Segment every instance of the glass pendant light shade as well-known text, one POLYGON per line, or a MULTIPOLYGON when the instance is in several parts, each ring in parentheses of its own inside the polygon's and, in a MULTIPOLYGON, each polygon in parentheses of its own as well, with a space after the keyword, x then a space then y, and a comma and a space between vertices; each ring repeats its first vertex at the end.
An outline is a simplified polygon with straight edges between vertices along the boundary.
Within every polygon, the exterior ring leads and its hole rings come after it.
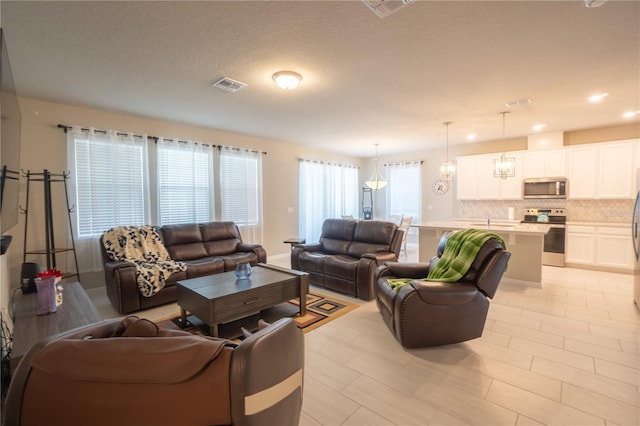
POLYGON ((378 144, 375 144, 376 156, 374 160, 374 171, 370 179, 365 182, 368 187, 374 190, 378 190, 386 186, 387 182, 383 176, 380 172, 378 168, 378 162, 379 162, 377 150, 378 144))
POLYGON ((449 161, 449 154, 448 150, 449 146, 449 138, 448 129, 451 122, 446 122, 442 123, 446 126, 446 162, 441 163, 440 170, 441 179, 448 181, 453 181, 455 177, 455 167, 454 163, 449 161))
POLYGON ((503 152, 499 159, 494 159, 494 170, 493 174, 494 178, 506 179, 509 177, 515 177, 515 158, 506 156, 506 150, 505 127, 505 116, 510 112, 504 111, 501 112, 503 124, 503 152))

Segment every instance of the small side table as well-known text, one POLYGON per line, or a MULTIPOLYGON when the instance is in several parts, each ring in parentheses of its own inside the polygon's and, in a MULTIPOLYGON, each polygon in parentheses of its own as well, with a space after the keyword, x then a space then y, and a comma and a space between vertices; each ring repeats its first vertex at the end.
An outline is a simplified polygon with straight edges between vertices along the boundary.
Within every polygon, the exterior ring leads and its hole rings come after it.
POLYGON ((299 244, 303 244, 307 241, 306 240, 305 238, 291 238, 284 241, 283 242, 291 245, 291 251, 295 245, 299 244))

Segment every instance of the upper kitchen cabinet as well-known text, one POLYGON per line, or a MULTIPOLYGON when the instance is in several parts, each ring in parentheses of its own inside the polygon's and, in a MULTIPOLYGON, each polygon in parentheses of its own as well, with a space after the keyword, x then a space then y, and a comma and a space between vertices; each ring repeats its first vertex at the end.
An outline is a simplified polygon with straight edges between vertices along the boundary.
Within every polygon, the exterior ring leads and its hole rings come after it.
POLYGON ((630 141, 594 144, 571 147, 567 149, 568 161, 568 178, 569 182, 568 199, 622 199, 634 197, 634 187, 633 170, 635 166, 635 141, 630 141))
POLYGON ((457 169, 457 200, 496 200, 503 199, 507 200, 516 199, 521 199, 522 165, 522 155, 518 152, 508 152, 506 156, 515 158, 516 164, 516 176, 505 179, 495 178, 493 175, 494 161, 500 157, 500 153, 478 155, 459 157, 456 159, 457 169))
POLYGON ((566 149, 554 149, 552 150, 541 150, 527 151, 523 153, 523 159, 522 178, 555 177, 562 177, 566 176, 566 149))

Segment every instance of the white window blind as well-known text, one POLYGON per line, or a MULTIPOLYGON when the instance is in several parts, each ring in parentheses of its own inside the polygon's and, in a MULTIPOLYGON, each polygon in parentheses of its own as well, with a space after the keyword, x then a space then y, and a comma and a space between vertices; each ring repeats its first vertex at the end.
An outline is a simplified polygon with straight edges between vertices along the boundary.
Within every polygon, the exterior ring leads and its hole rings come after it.
POLYGON ((211 146, 189 141, 179 141, 159 138, 156 145, 157 150, 158 220, 160 225, 184 223, 200 223, 214 220, 213 197, 213 150, 211 146))
POLYGON ((421 220, 421 205, 422 191, 421 187, 422 177, 422 169, 421 162, 407 162, 403 163, 389 164, 385 165, 388 182, 386 193, 386 209, 387 215, 402 215, 405 217, 413 217, 413 223, 419 223, 421 220))
POLYGON ((68 139, 72 173, 71 180, 72 189, 75 193, 76 204, 75 208, 76 224, 75 228, 79 238, 97 237, 106 230, 115 226, 144 224, 149 222, 147 150, 147 136, 136 136, 113 131, 97 132, 90 128, 88 132, 73 127, 68 133, 68 139))
POLYGON ((300 202, 299 213, 299 233, 309 242, 319 241, 324 220, 328 218, 338 218, 349 215, 355 218, 359 218, 358 199, 358 171, 356 167, 301 160, 299 170, 300 174, 299 181, 299 198, 300 202))
POLYGON ((262 243, 262 154, 258 152, 226 147, 222 147, 220 153, 220 220, 225 221, 234 221, 241 229, 243 240, 254 243, 262 243))

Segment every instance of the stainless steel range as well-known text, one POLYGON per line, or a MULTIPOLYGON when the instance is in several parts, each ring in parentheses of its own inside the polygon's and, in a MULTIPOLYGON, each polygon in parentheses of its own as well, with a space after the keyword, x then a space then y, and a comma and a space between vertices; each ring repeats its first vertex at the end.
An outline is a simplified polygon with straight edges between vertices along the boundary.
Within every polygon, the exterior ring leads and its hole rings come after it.
POLYGON ((542 265, 558 266, 563 267, 565 263, 566 218, 566 210, 562 208, 527 208, 522 223, 543 223, 551 225, 549 232, 544 236, 544 247, 542 261, 542 265))

